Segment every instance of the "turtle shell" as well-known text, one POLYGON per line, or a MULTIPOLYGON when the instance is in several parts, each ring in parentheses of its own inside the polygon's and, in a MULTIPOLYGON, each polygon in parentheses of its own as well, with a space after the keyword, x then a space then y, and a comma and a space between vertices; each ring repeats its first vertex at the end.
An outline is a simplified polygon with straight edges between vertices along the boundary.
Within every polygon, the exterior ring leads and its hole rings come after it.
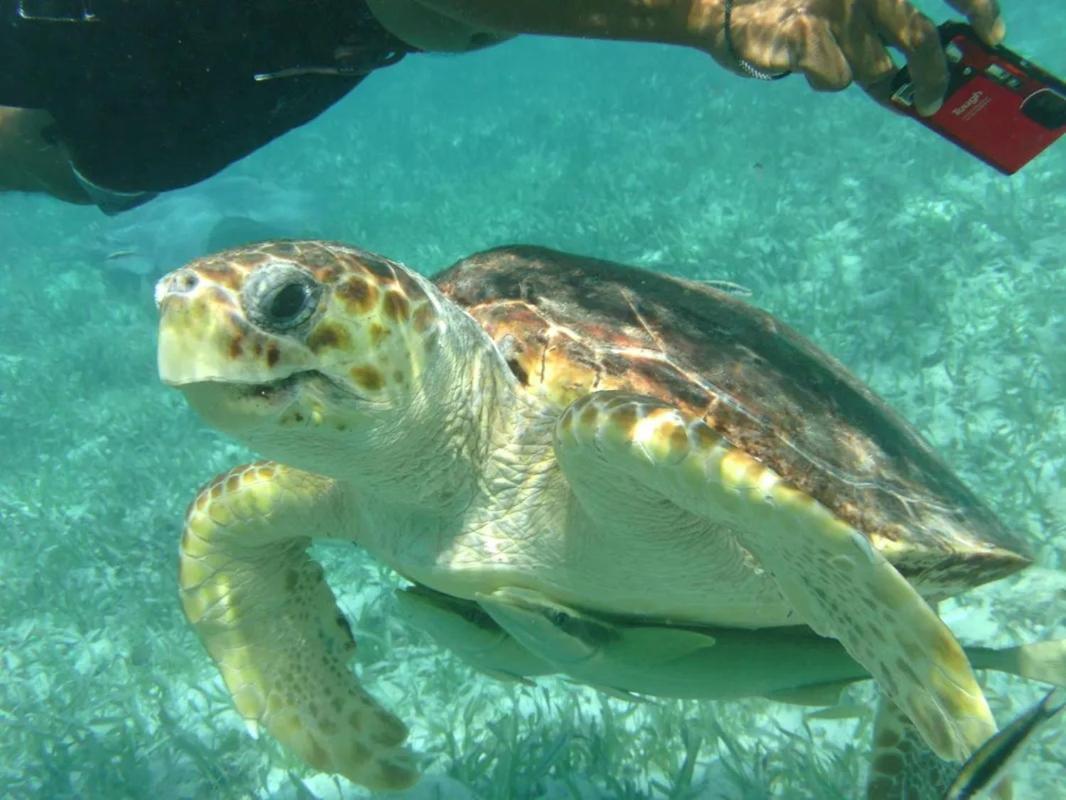
POLYGON ((659 398, 704 421, 733 444, 765 464, 862 533, 925 595, 935 600, 1013 572, 1031 563, 1022 542, 1005 529, 986 505, 967 489, 917 432, 841 364, 769 314, 713 287, 637 268, 533 247, 506 247, 468 257, 435 277, 438 288, 482 324, 525 390, 560 410, 575 399, 597 390, 624 390, 659 398))

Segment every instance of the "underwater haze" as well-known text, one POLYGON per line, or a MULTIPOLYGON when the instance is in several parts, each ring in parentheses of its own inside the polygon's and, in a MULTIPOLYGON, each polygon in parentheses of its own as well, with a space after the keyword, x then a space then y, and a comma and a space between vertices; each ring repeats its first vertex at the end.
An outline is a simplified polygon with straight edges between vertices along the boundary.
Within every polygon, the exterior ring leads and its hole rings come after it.
MULTIPOLYGON (((254 455, 210 429, 156 376, 153 280, 191 257, 246 239, 291 236, 337 239, 390 257, 430 274, 477 250, 512 242, 544 245, 696 279, 729 281, 842 361, 918 428, 971 487, 1032 546, 1034 568, 941 605, 941 614, 964 643, 997 646, 1066 636, 1066 144, 1061 141, 1013 177, 1004 177, 920 126, 877 107, 859 91, 815 95, 800 77, 767 84, 726 74, 704 55, 660 46, 527 38, 463 57, 414 55, 375 74, 331 110, 210 180, 114 218, 37 196, 0 196, 0 798, 362 798, 371 794, 345 781, 308 770, 269 739, 249 737, 216 670, 181 613, 175 579, 183 510, 203 482, 254 455)), ((613 800, 624 798, 852 798, 861 796, 873 725, 874 689, 869 683, 848 688, 840 713, 821 715, 763 700, 634 702, 550 677, 527 687, 484 678, 401 621, 393 594, 400 579, 351 547, 315 549, 360 642, 357 666, 368 689, 411 726, 411 745, 426 756, 426 777, 399 798, 613 800)), ((1057 74, 1066 73, 1066 10, 1060 0, 1005 1, 1009 45, 1057 74)), ((1018 798, 1062 796, 1066 768, 1060 719, 1036 736, 1014 769, 1018 798)), ((1018 678, 983 675, 993 712, 1002 723, 1031 705, 1045 688, 1018 678)), ((946 5, 925 3, 941 19, 946 5)))

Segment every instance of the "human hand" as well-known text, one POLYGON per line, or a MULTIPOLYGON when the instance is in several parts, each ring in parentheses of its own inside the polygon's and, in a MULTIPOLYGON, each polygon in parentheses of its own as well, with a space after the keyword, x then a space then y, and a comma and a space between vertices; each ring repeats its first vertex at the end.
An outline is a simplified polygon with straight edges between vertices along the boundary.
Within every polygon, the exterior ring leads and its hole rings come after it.
POLYGON ((91 202, 74 176, 66 149, 62 145, 51 142, 44 132, 54 124, 54 119, 46 111, 0 106, 0 191, 42 192, 72 203, 87 204, 91 202))
MULTIPOLYGON (((728 43, 724 31, 716 37, 710 52, 725 68, 744 74, 738 58, 767 73, 802 72, 815 90, 830 91, 841 90, 854 81, 881 103, 888 100, 891 83, 898 70, 887 48, 899 49, 906 58, 914 84, 916 109, 925 117, 936 112, 942 104, 948 83, 947 64, 935 24, 906 0, 733 0, 728 43)), ((946 0, 947 4, 965 15, 980 37, 992 46, 1002 41, 1005 31, 996 0, 946 0)))

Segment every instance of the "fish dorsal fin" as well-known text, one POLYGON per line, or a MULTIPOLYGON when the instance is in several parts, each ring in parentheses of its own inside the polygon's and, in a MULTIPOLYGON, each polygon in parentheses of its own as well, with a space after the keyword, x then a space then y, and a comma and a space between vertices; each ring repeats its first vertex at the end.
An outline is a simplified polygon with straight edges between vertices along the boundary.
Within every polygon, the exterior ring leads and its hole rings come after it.
POLYGON ((471 665, 479 672, 493 679, 504 683, 517 684, 529 687, 537 686, 536 682, 525 676, 499 669, 488 668, 475 665, 471 665))
POLYGON ((653 698, 631 692, 627 690, 600 684, 592 684, 580 681, 568 681, 577 686, 591 688, 609 697, 626 702, 643 704, 653 702, 653 698))
POLYGON ((610 645, 612 649, 616 648, 630 658, 639 659, 650 666, 672 662, 716 646, 716 639, 710 634, 688 629, 653 626, 640 626, 620 625, 617 629, 621 636, 610 645))
POLYGON ((843 720, 864 718, 873 712, 868 706, 859 704, 845 703, 821 709, 804 714, 804 719, 808 721, 817 720, 825 721, 830 720, 843 720))
POLYGON ((855 681, 839 681, 778 690, 763 695, 769 699, 779 702, 804 706, 817 706, 821 707, 836 706, 840 700, 840 696, 844 689, 855 681))

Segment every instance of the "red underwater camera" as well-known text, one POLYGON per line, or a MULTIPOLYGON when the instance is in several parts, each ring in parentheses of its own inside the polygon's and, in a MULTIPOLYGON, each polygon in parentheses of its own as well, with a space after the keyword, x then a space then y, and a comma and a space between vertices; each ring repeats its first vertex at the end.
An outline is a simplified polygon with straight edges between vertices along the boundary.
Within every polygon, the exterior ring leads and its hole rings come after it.
POLYGON ((908 70, 903 68, 892 83, 891 103, 896 109, 912 117, 1005 174, 1013 174, 1059 138, 1066 129, 1066 83, 1003 46, 991 47, 981 41, 968 24, 947 21, 938 28, 945 51, 949 73, 949 86, 943 106, 929 118, 918 115, 913 103, 913 87, 908 70))

